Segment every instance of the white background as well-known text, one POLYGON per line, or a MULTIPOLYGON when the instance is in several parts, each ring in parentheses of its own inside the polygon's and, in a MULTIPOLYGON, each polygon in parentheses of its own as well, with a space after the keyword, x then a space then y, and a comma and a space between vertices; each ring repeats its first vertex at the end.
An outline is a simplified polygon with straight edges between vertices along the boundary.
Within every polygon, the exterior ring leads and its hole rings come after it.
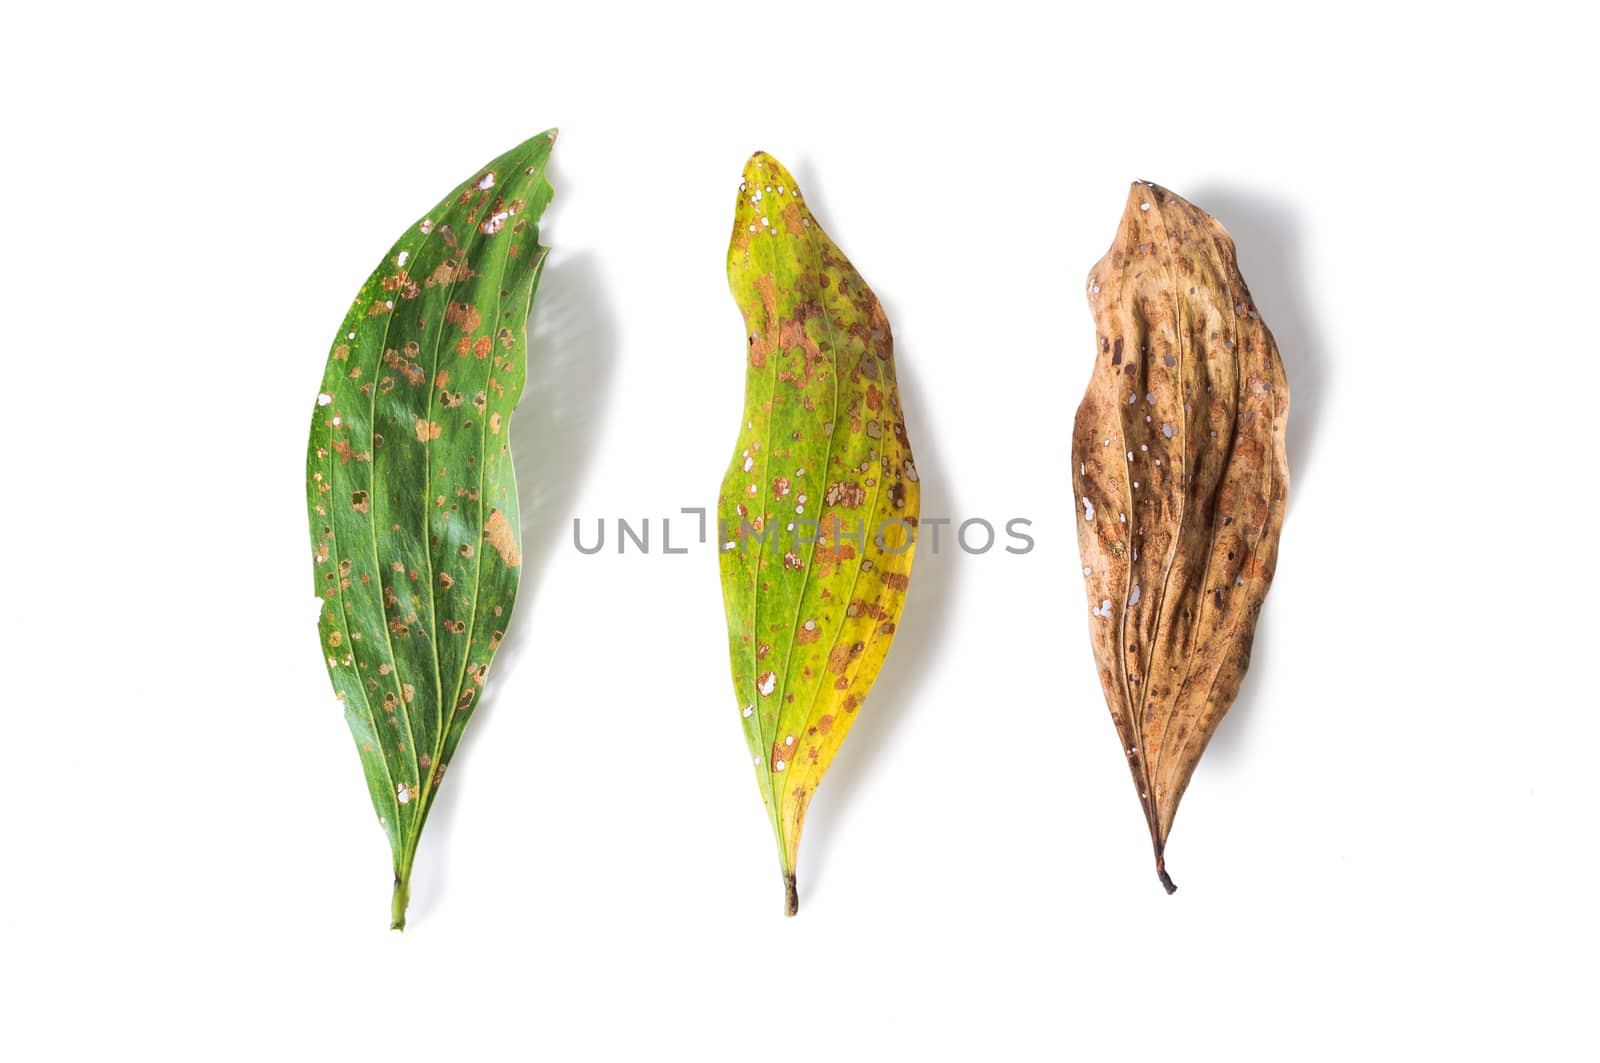
POLYGON ((10 12, 5 70, 7 676, 0 1019, 8 1057, 694 1059, 1038 1059, 1591 1058, 1595 977, 1593 483, 1596 261, 1593 26, 1533 2, 1494 9, 1149 3, 1054 13, 988 1, 950 13, 803 2, 700 10, 540 4, 116 6, 10 12), (528 562, 515 624, 422 845, 407 933, 388 932, 389 858, 318 653, 302 486, 305 430, 332 332, 359 283, 404 226, 483 161, 552 124, 561 126, 544 240, 554 248, 533 315, 531 387, 514 423, 528 562), (927 516, 1033 519, 1033 554, 919 555, 906 616, 882 677, 813 807, 801 853, 802 913, 785 921, 777 864, 730 694, 714 553, 581 556, 570 546, 572 518, 654 518, 713 502, 741 409, 743 340, 722 267, 739 172, 753 149, 775 153, 888 307, 927 516), (1067 469, 1070 420, 1094 357, 1082 279, 1110 242, 1131 178, 1161 181, 1228 225, 1291 380, 1291 504, 1249 680, 1194 778, 1168 852, 1179 893, 1166 897, 1091 663, 1067 469))

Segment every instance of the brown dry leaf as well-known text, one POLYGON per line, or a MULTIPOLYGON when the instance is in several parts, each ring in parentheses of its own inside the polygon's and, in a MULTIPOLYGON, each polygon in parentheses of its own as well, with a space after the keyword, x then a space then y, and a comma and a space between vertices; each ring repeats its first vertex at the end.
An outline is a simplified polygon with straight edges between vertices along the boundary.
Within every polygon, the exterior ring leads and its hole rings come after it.
POLYGON ((1158 185, 1135 182, 1113 246, 1090 273, 1087 294, 1097 327, 1098 360, 1074 425, 1073 455, 1080 549, 1091 610, 1091 640, 1106 697, 1150 828, 1159 877, 1170 894, 1175 888, 1164 867, 1164 850, 1180 799, 1216 726, 1235 698, 1248 664, 1257 617, 1274 571, 1289 482, 1284 441, 1289 391, 1274 340, 1252 304, 1228 233, 1212 216, 1158 185))

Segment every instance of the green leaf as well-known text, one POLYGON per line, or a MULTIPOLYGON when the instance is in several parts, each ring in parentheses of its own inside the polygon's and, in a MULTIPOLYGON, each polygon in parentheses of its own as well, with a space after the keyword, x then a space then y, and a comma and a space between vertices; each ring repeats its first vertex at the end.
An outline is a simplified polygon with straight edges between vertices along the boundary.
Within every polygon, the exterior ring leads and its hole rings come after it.
POLYGON ((362 287, 336 335, 313 412, 307 460, 307 491, 321 642, 330 677, 356 742, 372 801, 393 853, 392 928, 403 929, 412 867, 421 831, 461 734, 481 698, 491 661, 510 619, 521 567, 519 514, 508 427, 525 380, 526 321, 547 249, 539 245, 537 221, 554 193, 544 174, 556 132, 550 129, 485 165, 401 235, 362 287))
POLYGON ((756 153, 744 169, 728 257, 729 286, 745 318, 747 377, 738 443, 719 496, 721 573, 737 704, 779 850, 789 916, 798 908, 795 868, 806 808, 880 670, 902 612, 913 557, 920 491, 896 387, 889 322, 872 291, 816 222, 788 171, 766 153, 756 153))

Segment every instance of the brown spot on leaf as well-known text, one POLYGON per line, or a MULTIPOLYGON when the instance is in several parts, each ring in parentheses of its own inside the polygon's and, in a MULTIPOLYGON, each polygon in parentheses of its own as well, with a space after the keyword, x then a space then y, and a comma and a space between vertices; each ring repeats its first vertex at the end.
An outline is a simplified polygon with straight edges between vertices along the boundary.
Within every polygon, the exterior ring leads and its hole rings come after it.
POLYGON ((467 263, 467 259, 446 258, 443 262, 434 267, 434 271, 422 283, 423 288, 433 288, 439 285, 447 285, 473 279, 478 276, 467 263))
POLYGON ((839 644, 830 653, 827 668, 837 675, 842 675, 847 668, 864 652, 865 645, 862 641, 851 644, 839 644))
POLYGON ((865 501, 866 493, 865 489, 858 483, 850 481, 837 481, 829 486, 823 500, 828 505, 851 509, 857 508, 865 501))
POLYGON ((819 524, 819 540, 813 549, 813 560, 819 566, 818 573, 823 578, 830 577, 838 563, 856 558, 857 554, 855 543, 844 541, 840 533, 843 524, 837 514, 830 513, 819 524))
POLYGON ((519 567, 521 562, 520 548, 515 535, 505 515, 496 508, 491 513, 485 526, 483 535, 484 539, 499 555, 507 567, 519 567))
POLYGON ((785 224, 788 235, 801 235, 806 229, 805 222, 799 204, 791 199, 784 206, 781 212, 781 216, 785 224))
MULTIPOLYGON (((425 372, 412 361, 419 352, 417 345, 413 342, 406 344, 402 350, 398 351, 392 348, 385 351, 383 360, 385 365, 403 374, 411 385, 422 384, 426 377, 425 372)), ((391 386, 393 380, 386 378, 391 386)))
POLYGON ((476 307, 468 303, 457 301, 451 301, 446 308, 445 315, 446 322, 457 326, 463 333, 470 333, 475 332, 481 322, 481 315, 476 307))
POLYGON ((348 441, 344 438, 334 439, 332 446, 333 452, 339 456, 341 465, 348 464, 349 461, 365 462, 371 460, 371 453, 361 452, 355 452, 348 441))

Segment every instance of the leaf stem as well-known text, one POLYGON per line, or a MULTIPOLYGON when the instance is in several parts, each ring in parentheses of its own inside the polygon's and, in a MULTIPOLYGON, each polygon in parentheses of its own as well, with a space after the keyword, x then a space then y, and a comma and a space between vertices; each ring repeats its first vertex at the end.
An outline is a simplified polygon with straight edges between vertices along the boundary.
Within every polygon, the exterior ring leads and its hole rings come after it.
POLYGON ((798 911, 798 895, 796 875, 792 872, 785 872, 784 876, 785 892, 785 916, 794 917, 798 911))
POLYGON ((391 905, 391 929, 401 931, 405 930, 406 914, 409 903, 409 878, 410 868, 406 867, 403 871, 397 871, 394 880, 394 888, 391 905))

